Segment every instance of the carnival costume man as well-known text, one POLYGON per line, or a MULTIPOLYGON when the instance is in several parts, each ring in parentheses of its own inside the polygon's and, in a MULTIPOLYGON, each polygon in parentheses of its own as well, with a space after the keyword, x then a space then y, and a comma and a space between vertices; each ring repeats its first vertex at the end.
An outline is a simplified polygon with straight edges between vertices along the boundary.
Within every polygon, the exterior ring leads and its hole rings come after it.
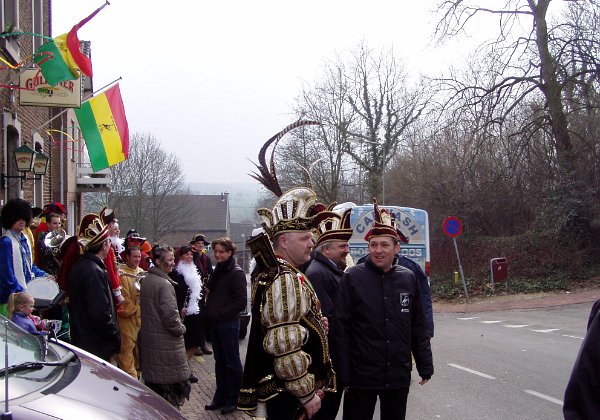
POLYGON ((53 275, 58 275, 58 263, 51 249, 45 244, 44 240, 49 233, 55 231, 59 231, 66 222, 67 213, 63 204, 56 202, 52 202, 45 205, 39 216, 39 222, 36 227, 34 233, 35 256, 34 260, 38 266, 47 272, 53 275), (58 222, 56 219, 58 216, 58 222))
POLYGON ((30 204, 26 201, 21 199, 14 199, 8 201, 2 209, 0 216, 3 228, 6 230, 6 234, 0 238, 0 313, 7 316, 7 306, 8 298, 11 293, 26 291, 28 283, 36 277, 48 277, 47 273, 38 268, 33 262, 32 244, 29 236, 24 233, 32 218, 32 212, 30 204))
MULTIPOLYGON (((118 271, 118 265, 117 256, 112 246, 112 244, 104 261, 108 273, 111 290, 115 304, 119 307, 124 303, 124 299, 121 293, 121 286, 118 271)), ((110 236, 109 227, 116 219, 116 217, 113 209, 106 207, 104 207, 101 211, 99 216, 102 222, 106 226, 108 238, 110 236)))
MULTIPOLYGON (((312 260, 306 271, 308 277, 315 290, 320 302, 323 315, 328 318, 330 325, 330 330, 328 335, 330 347, 330 352, 334 370, 337 369, 338 359, 338 351, 333 340, 332 332, 333 328, 334 304, 341 280, 344 274, 343 268, 346 264, 346 258, 349 253, 348 242, 352 235, 352 229, 350 225, 350 209, 346 209, 341 215, 334 211, 324 211, 317 214, 314 223, 313 235, 316 241, 312 260)), ((321 408, 313 418, 317 420, 335 420, 342 397, 342 392, 339 390, 323 400, 321 408)), ((335 207, 334 202, 329 208, 335 207)))
POLYGON ((139 275, 144 272, 139 266, 141 258, 141 251, 134 247, 127 250, 127 263, 119 265, 119 276, 121 284, 121 290, 124 301, 122 306, 122 310, 118 312, 118 323, 121 336, 121 347, 118 357, 119 367, 137 380, 140 374, 139 367, 139 355, 137 345, 137 338, 141 325, 140 295, 139 284, 139 275))
POLYGON ((288 233, 307 233, 309 242, 316 212, 325 208, 316 204, 316 194, 308 188, 295 188, 281 196, 272 210, 259 208, 259 213, 265 233, 261 233, 248 241, 257 264, 252 276, 252 321, 244 372, 243 382, 238 408, 244 410, 256 410, 256 417, 265 417, 265 405, 269 419, 291 418, 295 411, 306 409, 310 417, 320 408, 320 399, 317 395, 317 390, 329 392, 335 391, 335 375, 330 362, 327 331, 316 294, 309 280, 297 269, 298 261, 309 255, 312 243, 306 247, 289 251, 300 256, 294 265, 288 253, 287 259, 276 255, 278 247, 273 247, 270 243, 279 244, 286 239, 280 237, 288 233))
POLYGON ((104 261, 111 250, 107 227, 97 214, 86 214, 80 223, 78 235, 78 241, 85 251, 74 265, 68 277, 69 303, 69 313, 71 328, 71 343, 107 361, 120 350, 120 335, 117 323, 117 316, 109 282, 109 275, 104 261))

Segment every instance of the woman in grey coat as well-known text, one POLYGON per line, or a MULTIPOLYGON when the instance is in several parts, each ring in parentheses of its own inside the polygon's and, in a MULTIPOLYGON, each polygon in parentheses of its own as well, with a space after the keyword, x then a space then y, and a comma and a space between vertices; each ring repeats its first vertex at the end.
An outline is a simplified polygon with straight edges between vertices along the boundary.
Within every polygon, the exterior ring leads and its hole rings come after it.
POLYGON ((171 247, 155 246, 152 250, 152 258, 155 266, 150 268, 147 275, 141 280, 140 302, 141 312, 141 326, 138 343, 140 351, 140 360, 142 376, 146 385, 173 405, 179 407, 183 404, 184 400, 189 398, 191 387, 189 380, 191 373, 187 359, 183 337, 186 330, 179 315, 173 282, 167 274, 172 271, 174 266, 174 253, 171 247))

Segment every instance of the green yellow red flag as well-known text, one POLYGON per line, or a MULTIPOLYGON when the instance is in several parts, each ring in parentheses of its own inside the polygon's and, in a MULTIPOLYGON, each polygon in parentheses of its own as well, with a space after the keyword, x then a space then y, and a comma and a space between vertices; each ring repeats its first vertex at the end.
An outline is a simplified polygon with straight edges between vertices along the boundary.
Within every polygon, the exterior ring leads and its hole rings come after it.
POLYGON ((87 17, 74 25, 70 31, 57 37, 52 41, 45 43, 38 49, 34 55, 34 60, 38 66, 47 83, 53 86, 58 83, 65 80, 73 80, 79 77, 79 71, 89 77, 93 76, 91 60, 81 51, 77 31, 91 19, 109 3, 107 2, 87 17))
POLYGON ((76 114, 86 146, 93 171, 96 172, 128 159, 129 143, 129 131, 119 86, 117 84, 102 93, 83 103, 80 109, 75 109, 76 114))

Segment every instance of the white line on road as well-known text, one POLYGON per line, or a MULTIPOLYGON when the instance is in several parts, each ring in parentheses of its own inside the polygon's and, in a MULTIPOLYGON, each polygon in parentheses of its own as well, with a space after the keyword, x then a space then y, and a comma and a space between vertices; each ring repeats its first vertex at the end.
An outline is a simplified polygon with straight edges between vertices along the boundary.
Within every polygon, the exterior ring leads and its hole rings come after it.
POLYGON ((481 323, 486 324, 491 324, 505 322, 505 320, 493 320, 491 321, 480 321, 481 323))
POLYGON ((560 330, 558 329, 547 329, 535 330, 533 329, 529 331, 541 333, 548 333, 560 330))
POLYGON ((584 340, 584 337, 575 336, 571 335, 562 335, 565 337, 577 339, 582 340, 584 340))
POLYGON ((529 394, 543 399, 556 404, 563 406, 563 401, 546 395, 532 390, 525 390, 523 391, 529 394))
POLYGON ((460 320, 468 320, 479 319, 479 317, 460 317, 456 319, 460 320))
POLYGON ((496 378, 487 374, 470 369, 456 364, 449 363, 448 365, 467 372, 483 377, 489 379, 495 380, 496 378))
POLYGON ((503 325, 503 327, 512 328, 521 328, 530 326, 530 324, 526 324, 514 325, 506 324, 508 325, 503 325))

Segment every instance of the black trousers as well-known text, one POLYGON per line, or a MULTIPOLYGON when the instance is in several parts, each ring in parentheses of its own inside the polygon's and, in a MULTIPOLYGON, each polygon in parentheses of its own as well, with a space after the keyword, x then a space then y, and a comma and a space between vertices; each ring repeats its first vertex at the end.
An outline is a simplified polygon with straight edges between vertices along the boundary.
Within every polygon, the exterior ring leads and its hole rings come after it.
POLYGON ((409 386, 401 389, 377 391, 352 388, 347 391, 344 396, 343 415, 343 420, 363 420, 372 419, 377 399, 378 396, 380 400, 380 416, 381 420, 405 420, 406 408, 409 386))
POLYGON ((240 358, 239 349, 239 320, 224 322, 211 322, 211 329, 212 343, 215 362, 216 390, 212 400, 215 402, 222 403, 228 406, 237 404, 242 381, 243 369, 240 358))

